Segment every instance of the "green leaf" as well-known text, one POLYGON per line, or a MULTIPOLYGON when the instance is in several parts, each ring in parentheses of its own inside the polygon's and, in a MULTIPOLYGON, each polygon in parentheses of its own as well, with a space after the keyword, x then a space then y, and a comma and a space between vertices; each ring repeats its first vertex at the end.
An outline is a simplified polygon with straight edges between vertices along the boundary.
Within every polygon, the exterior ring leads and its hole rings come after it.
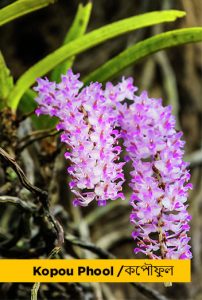
POLYGON ((33 99, 37 97, 37 93, 30 89, 29 88, 23 96, 20 103, 18 108, 21 113, 23 113, 23 114, 32 112, 35 108, 36 110, 37 105, 36 101, 33 99))
POLYGON ((17 82, 15 87, 10 94, 9 99, 9 103, 12 108, 16 109, 20 100, 22 96, 29 87, 35 82, 36 78, 43 76, 59 64, 64 61, 68 58, 78 54, 109 39, 134 30, 142 28, 148 26, 165 22, 174 21, 176 18, 185 16, 185 12, 174 10, 167 11, 152 12, 140 15, 122 20, 103 27, 93 31, 61 47, 37 63, 29 69, 21 76, 17 82))
POLYGON ((34 128, 37 130, 47 129, 54 128, 58 122, 58 119, 55 117, 51 117, 47 115, 36 116, 35 114, 33 115, 31 116, 33 117, 31 117, 34 128))
POLYGON ((197 27, 195 28, 189 28, 170 31, 155 36, 147 39, 134 45, 120 53, 120 54, 113 58, 84 78, 84 81, 86 84, 92 81, 97 81, 104 82, 114 77, 118 74, 124 69, 131 65, 137 63, 141 59, 145 57, 154 53, 170 47, 177 46, 188 43, 197 42, 202 41, 202 27, 197 27))
POLYGON ((4 60, 2 53, 0 51, 0 109, 6 105, 6 102, 11 89, 13 88, 13 79, 11 75, 10 76, 10 71, 7 67, 4 60))
MULTIPOLYGON (((64 41, 63 45, 67 44, 72 41, 78 38, 84 34, 87 28, 87 27, 91 13, 92 7, 92 3, 89 2, 85 7, 81 4, 79 4, 78 9, 71 27, 70 28, 64 40, 64 41)), ((51 75, 51 80, 58 82, 59 82, 61 75, 66 73, 68 69, 72 67, 75 57, 76 56, 73 56, 68 59, 54 69, 51 75)))
POLYGON ((55 0, 19 0, 1 9, 0 10, 0 26, 1 26, 19 17, 32 12, 39 9, 49 5, 50 4, 55 2, 55 0))

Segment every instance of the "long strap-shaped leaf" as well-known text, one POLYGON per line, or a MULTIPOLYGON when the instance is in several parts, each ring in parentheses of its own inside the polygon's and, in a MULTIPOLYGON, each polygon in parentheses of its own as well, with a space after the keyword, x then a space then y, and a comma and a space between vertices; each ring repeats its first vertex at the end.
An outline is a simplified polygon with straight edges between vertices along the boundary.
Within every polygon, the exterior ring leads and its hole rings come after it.
POLYGON ((118 74, 124 69, 131 65, 136 63, 141 59, 149 55, 164 49, 184 44, 202 41, 202 27, 196 27, 194 28, 189 28, 170 31, 162 33, 138 43, 125 50, 115 57, 107 62, 87 76, 83 80, 86 84, 92 81, 97 81, 104 82, 114 77, 118 74))
POLYGON ((50 4, 55 2, 57 0, 19 0, 9 5, 4 8, 0 9, 0 26, 1 26, 19 17, 32 12, 39 9, 49 5, 50 4))
POLYGON ((54 68, 54 67, 70 57, 80 53, 109 39, 125 33, 130 32, 137 29, 156 24, 173 21, 177 18, 185 16, 185 12, 174 10, 170 10, 168 11, 164 11, 152 12, 140 15, 122 20, 103 27, 99 29, 93 31, 85 35, 80 38, 65 45, 61 47, 54 52, 50 54, 46 57, 33 66, 22 75, 17 82, 15 87, 11 93, 9 97, 9 103, 12 108, 16 110, 21 97, 28 88, 35 82, 36 78, 44 75, 54 68))
POLYGON ((8 96, 9 95, 9 91, 13 88, 13 78, 10 74, 10 70, 8 69, 6 65, 2 54, 0 50, 0 109, 4 107, 8 96))
MULTIPOLYGON (((63 45, 67 44, 72 41, 84 35, 85 31, 86 31, 90 16, 92 8, 92 4, 90 1, 87 5, 79 4, 78 9, 73 22, 70 28, 67 33, 66 37, 65 37, 63 45)), ((61 75, 66 73, 68 69, 72 67, 75 57, 76 56, 72 57, 71 57, 60 64, 54 69, 51 75, 51 80, 58 82, 59 82, 61 75)))

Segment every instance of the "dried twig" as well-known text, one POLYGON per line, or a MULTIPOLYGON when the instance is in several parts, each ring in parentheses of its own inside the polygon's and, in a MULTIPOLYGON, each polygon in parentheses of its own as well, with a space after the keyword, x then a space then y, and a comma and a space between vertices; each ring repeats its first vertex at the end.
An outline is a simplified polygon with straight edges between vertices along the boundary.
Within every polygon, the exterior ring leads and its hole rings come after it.
POLYGON ((22 138, 21 139, 19 142, 20 143, 24 142, 28 140, 31 140, 29 139, 35 137, 35 138, 43 136, 45 137, 51 133, 53 133, 55 130, 55 128, 52 128, 50 129, 39 130, 33 131, 22 138))
POLYGON ((0 203, 8 204, 12 204, 26 211, 32 212, 36 211, 37 207, 34 204, 26 202, 23 200, 17 197, 10 196, 6 195, 7 196, 0 196, 0 203))
POLYGON ((46 138, 48 137, 52 137, 62 132, 60 131, 59 131, 51 129, 51 130, 44 131, 35 135, 35 137, 34 137, 31 135, 27 136, 20 141, 18 146, 17 147, 16 151, 18 152, 22 152, 25 148, 29 146, 35 142, 46 138))

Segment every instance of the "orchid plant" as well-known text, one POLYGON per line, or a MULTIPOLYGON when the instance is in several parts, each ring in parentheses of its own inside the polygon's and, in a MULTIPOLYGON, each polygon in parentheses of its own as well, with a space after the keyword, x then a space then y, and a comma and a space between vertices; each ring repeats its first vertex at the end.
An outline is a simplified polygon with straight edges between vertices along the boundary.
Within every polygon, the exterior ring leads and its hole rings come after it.
MULTIPOLYGON (((124 78, 116 85, 107 81, 112 79, 129 66, 136 64, 139 60, 158 51, 188 43, 198 42, 202 40, 202 28, 198 27, 170 31, 161 33, 134 44, 103 64, 80 81, 78 74, 74 74, 71 68, 77 55, 108 40, 127 33, 150 26, 174 21, 185 16, 185 12, 176 10, 155 11, 135 16, 109 24, 88 33, 86 31, 91 13, 92 5, 91 0, 88 4, 79 6, 73 22, 66 35, 63 45, 42 59, 22 74, 15 84, 2 55, 0 55, 0 110, 6 108, 10 110, 11 120, 15 120, 18 112, 27 116, 30 112, 35 110, 37 115, 48 115, 50 120, 46 122, 46 127, 51 128, 55 123, 55 116, 58 121, 56 128, 61 134, 61 142, 66 145, 65 157, 69 162, 68 172, 71 178, 70 187, 75 196, 73 206, 88 206, 92 201, 96 201, 99 206, 105 206, 109 200, 124 200, 123 185, 125 180, 123 168, 126 163, 130 162, 132 166, 130 185, 132 192, 129 204, 131 208, 130 222, 134 225, 133 237, 136 241, 135 253, 140 252, 153 259, 175 258, 184 259, 192 257, 187 233, 189 229, 189 222, 191 218, 187 211, 188 190, 192 188, 189 182, 190 176, 187 163, 183 161, 184 143, 181 139, 182 133, 175 130, 175 118, 172 114, 171 106, 164 107, 160 99, 149 98, 147 92, 138 94, 132 78, 124 78), (38 77, 38 85, 31 89, 38 77), (50 79, 42 78, 49 73, 50 79)), ((51 4, 52 0, 30 0, 18 0, 0 10, 0 27, 19 17, 51 4)), ((43 125, 40 119, 32 118, 32 126, 38 129, 42 129, 43 125)), ((8 122, 7 126, 11 126, 13 122, 8 122)))

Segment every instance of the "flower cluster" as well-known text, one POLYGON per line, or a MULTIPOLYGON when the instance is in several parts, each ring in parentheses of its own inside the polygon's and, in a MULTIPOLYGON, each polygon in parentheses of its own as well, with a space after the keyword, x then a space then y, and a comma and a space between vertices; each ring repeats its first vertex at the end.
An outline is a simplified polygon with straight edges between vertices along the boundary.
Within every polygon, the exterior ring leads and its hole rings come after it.
POLYGON ((114 113, 116 105, 115 104, 134 94, 134 89, 131 83, 131 79, 124 80, 116 86, 109 83, 104 91, 100 83, 93 83, 79 91, 83 85, 78 79, 79 75, 74 75, 70 69, 66 76, 62 76, 61 83, 57 84, 46 79, 38 79, 38 85, 35 89, 38 93, 36 100, 39 105, 36 111, 36 115, 45 114, 58 117, 59 121, 57 129, 62 130, 61 141, 67 144, 67 151, 64 156, 72 163, 68 170, 72 178, 70 185, 71 190, 75 194, 74 205, 87 206, 92 200, 96 199, 99 206, 105 205, 108 199, 114 200, 120 197, 124 200, 124 194, 121 192, 124 179, 122 168, 125 162, 118 162, 120 158, 121 147, 118 144, 118 139, 120 135, 119 130, 114 128, 117 126, 118 115, 114 113))
POLYGON ((130 218, 135 227, 133 236, 137 243, 135 253, 141 252, 151 258, 191 258, 190 246, 188 244, 189 239, 188 234, 190 217, 188 213, 186 201, 191 184, 187 183, 190 179, 190 175, 187 169, 188 164, 183 161, 183 150, 184 142, 180 139, 183 133, 175 131, 175 118, 171 115, 171 106, 163 107, 160 100, 148 98, 147 92, 143 92, 139 97, 134 94, 137 89, 134 85, 132 78, 124 79, 115 86, 109 82, 103 90, 101 83, 91 83, 88 87, 83 87, 83 83, 78 80, 79 75, 74 75, 70 69, 59 84, 43 79, 38 79, 38 85, 35 89, 38 93, 37 101, 39 105, 36 111, 36 115, 45 114, 58 117, 59 121, 57 129, 62 130, 61 141, 67 145, 65 156, 71 163, 67 170, 71 176, 70 188, 75 195, 74 205, 87 206, 91 201, 96 200, 99 206, 105 205, 108 199, 114 200, 118 198, 125 199, 121 189, 124 181, 123 166, 126 162, 119 162, 121 149, 118 143, 121 137, 127 153, 124 161, 132 161, 133 170, 131 174, 131 181, 130 185, 133 191, 130 202, 133 208, 130 218))
POLYGON ((134 169, 131 173, 132 180, 130 185, 133 191, 131 199, 131 203, 133 210, 130 218, 135 227, 133 234, 138 246, 135 250, 135 253, 141 252, 152 258, 163 258, 172 259, 191 258, 190 246, 188 244, 189 239, 186 233, 189 229, 188 223, 190 219, 187 210, 187 205, 185 203, 187 199, 187 191, 191 188, 191 184, 187 184, 190 178, 190 175, 186 168, 189 164, 182 160, 184 142, 180 140, 182 133, 175 130, 175 120, 171 113, 171 106, 163 107, 160 100, 148 98, 147 92, 143 92, 139 97, 135 96, 134 101, 129 107, 125 107, 123 111, 125 118, 122 124, 125 147, 131 160, 134 169))

